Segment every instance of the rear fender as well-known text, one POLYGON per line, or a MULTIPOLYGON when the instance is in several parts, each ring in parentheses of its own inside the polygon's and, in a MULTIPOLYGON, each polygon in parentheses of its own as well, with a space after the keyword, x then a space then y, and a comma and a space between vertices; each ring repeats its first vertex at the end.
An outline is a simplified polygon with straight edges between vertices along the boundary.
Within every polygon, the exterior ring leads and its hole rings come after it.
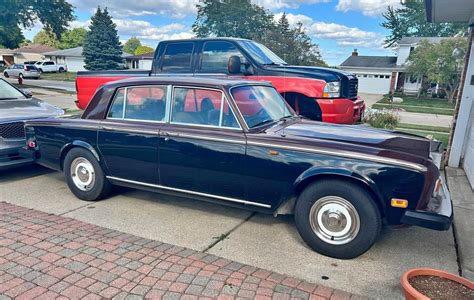
POLYGON ((93 146, 88 143, 84 141, 78 140, 76 140, 66 144, 61 148, 60 153, 61 160, 60 161, 61 166, 61 170, 63 170, 63 162, 66 155, 69 150, 75 147, 80 147, 86 149, 92 153, 97 160, 101 165, 103 168, 104 166, 101 161, 100 157, 98 153, 93 146))

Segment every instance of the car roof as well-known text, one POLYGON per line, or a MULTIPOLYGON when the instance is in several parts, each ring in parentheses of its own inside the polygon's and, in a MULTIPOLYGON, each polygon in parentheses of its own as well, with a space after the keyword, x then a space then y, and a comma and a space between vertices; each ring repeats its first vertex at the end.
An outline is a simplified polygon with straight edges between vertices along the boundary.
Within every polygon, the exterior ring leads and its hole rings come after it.
POLYGON ((210 41, 250 41, 254 42, 254 41, 247 39, 231 37, 209 37, 207 38, 200 38, 180 39, 176 39, 166 40, 162 41, 162 43, 175 42, 183 42, 210 41))
POLYGON ((123 86, 138 85, 164 84, 169 85, 195 85, 200 87, 217 88, 230 88, 234 86, 243 85, 259 85, 272 86, 269 82, 264 81, 248 80, 238 78, 224 77, 217 78, 201 77, 166 77, 154 76, 152 77, 145 77, 131 78, 110 82, 104 85, 104 87, 115 88, 123 86))

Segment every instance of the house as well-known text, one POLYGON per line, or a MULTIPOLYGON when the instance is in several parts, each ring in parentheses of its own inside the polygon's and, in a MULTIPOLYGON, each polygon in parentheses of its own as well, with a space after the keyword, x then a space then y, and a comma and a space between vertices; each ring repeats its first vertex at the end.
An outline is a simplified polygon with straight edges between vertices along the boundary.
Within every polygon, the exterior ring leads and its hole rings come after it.
POLYGON ((22 64, 26 61, 38 61, 43 60, 45 51, 46 52, 53 51, 57 50, 57 49, 47 46, 39 44, 30 44, 13 50, 14 54, 14 63, 18 64, 22 64))
POLYGON ((127 68, 131 69, 150 70, 151 70, 152 66, 153 56, 154 58, 154 52, 150 52, 152 53, 148 53, 139 55, 135 55, 126 57, 126 62, 127 68))
MULTIPOLYGON (((58 64, 65 64, 69 72, 85 71, 85 63, 84 58, 82 54, 83 50, 83 47, 72 48, 68 49, 52 51, 44 53, 45 60, 50 60, 54 61, 58 64)), ((131 55, 127 53, 123 53, 122 57, 125 58, 131 55)))
POLYGON ((356 74, 359 80, 359 91, 365 93, 386 94, 392 91, 400 91, 406 94, 416 94, 421 87, 421 78, 413 76, 408 76, 406 72, 407 66, 406 65, 409 55, 421 41, 425 39, 432 43, 438 43, 445 38, 437 37, 403 37, 399 42, 396 49, 397 56, 360 56, 355 48, 352 54, 339 66, 343 70, 348 71, 356 74))
POLYGON ((0 64, 8 66, 12 64, 14 64, 14 51, 10 49, 0 49, 0 64))
POLYGON ((469 27, 468 49, 466 53, 464 67, 461 78, 461 88, 458 97, 454 118, 452 139, 449 146, 448 153, 448 165, 456 168, 463 167, 472 188, 474 189, 474 106, 473 102, 474 96, 474 1, 470 0, 425 0, 426 13, 428 22, 438 23, 449 22, 466 23, 469 27))

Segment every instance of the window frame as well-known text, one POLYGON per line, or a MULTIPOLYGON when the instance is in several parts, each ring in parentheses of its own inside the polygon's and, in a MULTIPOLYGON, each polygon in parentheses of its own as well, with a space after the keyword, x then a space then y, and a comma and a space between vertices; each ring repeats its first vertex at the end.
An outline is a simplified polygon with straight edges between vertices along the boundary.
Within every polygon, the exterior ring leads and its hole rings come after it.
POLYGON ((179 125, 191 127, 210 128, 214 128, 222 130, 228 130, 244 132, 243 131, 242 125, 225 93, 223 90, 216 88, 212 88, 195 86, 177 85, 173 85, 172 90, 171 97, 169 102, 170 106, 168 111, 169 111, 167 122, 170 125, 179 125), (219 119, 219 125, 194 124, 177 122, 171 122, 173 112, 174 102, 175 98, 174 97, 176 88, 182 88, 200 90, 206 90, 217 91, 221 93, 221 103, 219 119), (231 111, 239 127, 224 127, 221 125, 222 121, 224 101, 226 101, 230 111, 231 111))
POLYGON ((195 58, 196 43, 192 41, 181 42, 177 41, 175 42, 171 42, 166 44, 164 49, 163 52, 159 68, 160 72, 170 74, 180 74, 193 73, 193 65, 195 58), (169 46, 171 45, 175 45, 178 44, 190 44, 192 45, 192 49, 190 55, 189 68, 185 70, 177 71, 176 70, 172 72, 169 70, 163 70, 166 61, 165 56, 166 58, 166 52, 169 46))
POLYGON ((167 84, 160 85, 155 84, 151 85, 138 85, 119 87, 115 90, 113 96, 111 97, 111 101, 107 110, 105 120, 113 120, 126 121, 137 122, 158 123, 163 124, 167 123, 169 117, 168 113, 169 109, 169 101, 171 85, 167 84), (152 120, 139 119, 125 118, 125 110, 127 102, 128 89, 133 88, 151 88, 153 87, 166 87, 165 100, 165 113, 164 120, 160 121, 152 120), (109 113, 114 103, 116 97, 120 90, 124 89, 124 99, 122 107, 122 118, 108 117, 109 113))

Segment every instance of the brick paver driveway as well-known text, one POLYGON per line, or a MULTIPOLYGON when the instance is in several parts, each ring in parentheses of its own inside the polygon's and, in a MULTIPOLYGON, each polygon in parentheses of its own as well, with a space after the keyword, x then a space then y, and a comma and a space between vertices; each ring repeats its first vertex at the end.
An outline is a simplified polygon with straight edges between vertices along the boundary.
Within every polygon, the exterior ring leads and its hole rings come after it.
POLYGON ((212 255, 119 232, 72 219, 0 202, 0 297, 24 299, 82 298, 89 299, 112 298, 116 299, 131 298, 157 298, 180 299, 214 298, 229 299, 233 298, 286 299, 294 298, 313 299, 354 299, 359 297, 345 292, 313 284, 265 270, 235 262, 212 255))

